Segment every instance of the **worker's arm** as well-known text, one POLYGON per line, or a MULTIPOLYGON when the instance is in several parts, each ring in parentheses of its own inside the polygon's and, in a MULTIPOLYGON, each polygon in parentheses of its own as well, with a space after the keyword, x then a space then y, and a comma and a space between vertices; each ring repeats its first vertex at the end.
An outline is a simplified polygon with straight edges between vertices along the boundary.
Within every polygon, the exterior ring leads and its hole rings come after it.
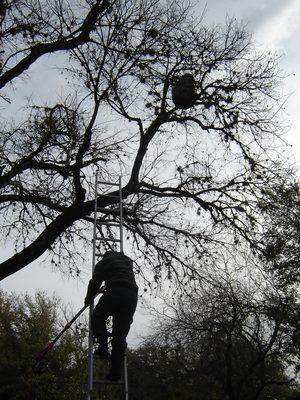
POLYGON ((103 282, 104 281, 103 270, 102 260, 95 266, 95 270, 92 278, 89 282, 87 291, 84 303, 86 307, 87 306, 91 303, 93 299, 96 295, 98 293, 99 289, 103 282))

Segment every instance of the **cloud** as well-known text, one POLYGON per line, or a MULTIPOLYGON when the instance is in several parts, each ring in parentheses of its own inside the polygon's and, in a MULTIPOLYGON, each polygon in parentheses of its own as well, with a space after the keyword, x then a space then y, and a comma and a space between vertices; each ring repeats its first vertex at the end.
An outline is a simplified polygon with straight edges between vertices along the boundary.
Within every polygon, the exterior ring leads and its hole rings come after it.
POLYGON ((241 11, 241 16, 245 21, 250 23, 252 29, 255 30, 260 29, 265 23, 269 21, 277 15, 281 14, 285 9, 293 4, 295 0, 254 0, 250 2, 248 0, 244 0, 242 3, 243 7, 241 11))
POLYGON ((224 1, 216 0, 199 0, 197 4, 199 12, 205 8, 206 8, 206 19, 208 23, 213 22, 220 23, 224 23, 227 16, 236 18, 248 24, 251 30, 256 30, 272 17, 282 12, 287 7, 295 1, 293 0, 222 0, 224 1))
POLYGON ((258 41, 270 49, 282 49, 287 40, 290 38, 294 39, 294 35, 299 35, 300 27, 300 4, 299 0, 294 0, 287 3, 286 2, 284 7, 279 7, 269 18, 265 19, 263 23, 259 26, 255 33, 255 37, 257 41, 258 41))

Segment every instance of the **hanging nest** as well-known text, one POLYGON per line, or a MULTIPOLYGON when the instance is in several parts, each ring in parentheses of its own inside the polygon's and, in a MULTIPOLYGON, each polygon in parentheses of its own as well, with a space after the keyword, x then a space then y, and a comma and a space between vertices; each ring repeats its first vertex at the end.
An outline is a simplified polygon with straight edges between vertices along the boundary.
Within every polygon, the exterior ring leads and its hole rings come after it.
POLYGON ((172 87, 172 98, 173 102, 177 108, 184 109, 192 108, 195 104, 197 99, 197 95, 196 91, 195 82, 193 75, 189 73, 177 78, 176 79, 172 87))

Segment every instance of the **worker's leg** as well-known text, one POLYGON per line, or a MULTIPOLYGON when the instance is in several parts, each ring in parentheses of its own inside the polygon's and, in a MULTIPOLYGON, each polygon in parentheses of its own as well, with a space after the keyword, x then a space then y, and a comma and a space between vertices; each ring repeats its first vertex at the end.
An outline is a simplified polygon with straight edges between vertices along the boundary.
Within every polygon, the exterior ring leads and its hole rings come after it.
POLYGON ((114 379, 120 379, 121 375, 121 367, 122 363, 125 353, 127 345, 126 338, 128 334, 132 320, 132 313, 126 313, 124 311, 113 316, 113 335, 112 342, 111 365, 111 374, 114 379))
POLYGON ((100 299, 93 312, 91 321, 92 321, 93 336, 96 338, 99 345, 97 352, 102 355, 106 355, 108 352, 108 335, 106 325, 106 321, 110 314, 111 316, 111 300, 109 296, 105 293, 100 299))
POLYGON ((124 288, 120 288, 119 293, 120 299, 118 308, 115 311, 113 315, 112 349, 111 360, 111 371, 109 377, 113 379, 119 379, 121 375, 121 367, 122 361, 124 357, 126 348, 127 347, 126 338, 129 332, 132 321, 133 315, 135 311, 137 303, 137 293, 130 289, 124 288))

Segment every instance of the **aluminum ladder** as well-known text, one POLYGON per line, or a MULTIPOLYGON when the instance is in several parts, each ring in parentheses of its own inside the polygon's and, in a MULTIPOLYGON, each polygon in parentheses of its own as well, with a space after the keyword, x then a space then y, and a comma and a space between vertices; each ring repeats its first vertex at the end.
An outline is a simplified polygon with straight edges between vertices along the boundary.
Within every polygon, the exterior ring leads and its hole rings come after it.
MULTIPOLYGON (((122 183, 120 175, 118 183, 104 181, 99 179, 99 173, 97 170, 95 178, 95 194, 93 239, 92 273, 93 274, 96 263, 103 254, 98 249, 103 249, 103 245, 112 242, 114 248, 118 246, 120 251, 123 251, 123 214, 122 191, 122 183), (98 197, 101 196, 116 200, 118 207, 114 204, 114 208, 102 208, 98 207, 98 197), (97 231, 104 227, 110 231, 109 237, 99 236, 97 231), (112 230, 119 230, 119 237, 117 237, 116 232, 112 232, 112 230), (107 215, 112 215, 113 219, 105 219, 107 215), (111 192, 113 188, 117 189, 111 192), (102 191, 98 190, 102 187, 102 191), (108 189, 110 192, 106 193, 108 189)), ((122 380, 115 382, 103 379, 99 380, 94 380, 94 366, 93 343, 93 335, 91 323, 91 317, 95 303, 93 301, 90 306, 89 315, 89 337, 88 360, 88 381, 87 400, 93 400, 92 393, 95 385, 123 385, 123 399, 128 400, 128 385, 127 362, 126 353, 123 362, 123 375, 122 380)))

